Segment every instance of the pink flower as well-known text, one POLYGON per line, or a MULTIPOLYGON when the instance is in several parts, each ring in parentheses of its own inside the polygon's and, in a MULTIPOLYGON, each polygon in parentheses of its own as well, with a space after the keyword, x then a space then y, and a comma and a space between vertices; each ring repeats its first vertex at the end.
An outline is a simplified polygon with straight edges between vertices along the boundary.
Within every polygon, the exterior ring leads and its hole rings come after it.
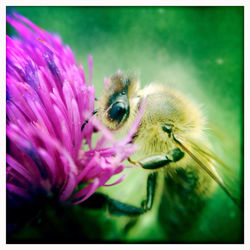
MULTIPOLYGON (((14 13, 14 17, 7 17, 7 21, 19 32, 19 38, 12 38, 7 36, 7 133, 8 140, 7 161, 7 193, 10 200, 18 196, 24 199, 31 200, 42 195, 52 196, 60 201, 75 204, 82 202, 92 195, 99 187, 104 185, 112 176, 121 172, 124 168, 123 161, 136 150, 135 146, 129 143, 139 123, 139 116, 128 136, 116 143, 112 134, 98 121, 94 117, 90 118, 94 108, 95 93, 94 86, 90 84, 92 80, 92 58, 89 56, 89 85, 82 67, 76 64, 72 51, 68 46, 64 46, 59 36, 44 31, 22 16, 14 13), (96 145, 92 145, 92 137, 94 126, 102 135, 96 145), (90 119, 81 132, 81 126, 89 117, 90 119)), ((123 180, 124 175, 114 183, 118 183, 123 180)))

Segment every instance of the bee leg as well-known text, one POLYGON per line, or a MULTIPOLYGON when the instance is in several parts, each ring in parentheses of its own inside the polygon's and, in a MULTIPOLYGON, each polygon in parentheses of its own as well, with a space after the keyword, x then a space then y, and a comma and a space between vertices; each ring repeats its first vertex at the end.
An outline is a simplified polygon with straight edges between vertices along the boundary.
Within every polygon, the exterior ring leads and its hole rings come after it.
POLYGON ((167 165, 172 162, 176 162, 183 158, 184 154, 179 148, 176 148, 172 150, 167 154, 168 155, 162 154, 150 156, 138 162, 134 162, 130 160, 131 163, 135 164, 139 164, 142 168, 147 169, 156 169, 161 168, 167 165))
POLYGON ((126 216, 137 216, 143 214, 152 208, 153 200, 155 191, 157 176, 157 172, 156 172, 149 174, 149 175, 147 179, 147 191, 146 200, 141 201, 141 207, 137 207, 132 205, 121 202, 111 198, 104 194, 100 193, 96 193, 86 200, 83 205, 86 207, 94 209, 99 209, 103 208, 107 206, 110 213, 111 214, 119 216, 125 215, 126 216))
POLYGON ((138 207, 131 205, 126 204, 110 198, 108 198, 109 207, 109 211, 111 214, 118 215, 124 215, 135 216, 140 215, 146 212, 152 208, 155 191, 156 184, 158 172, 154 172, 154 173, 149 174, 147 180, 147 191, 146 200, 141 201, 141 207, 138 207))
POLYGON ((157 177, 158 173, 156 172, 149 174, 147 180, 147 196, 146 200, 143 200, 141 204, 141 205, 146 211, 151 209, 153 204, 154 197, 156 184, 157 180, 157 177))
POLYGON ((131 205, 127 204, 121 202, 111 198, 104 194, 100 193, 94 193, 90 198, 85 201, 83 205, 88 208, 95 209, 101 209, 107 207, 111 215, 121 216, 123 215, 128 216, 137 216, 144 213, 145 209, 131 205))
MULTIPOLYGON (((82 132, 85 126, 88 122, 90 120, 86 119, 88 120, 85 120, 81 127, 81 130, 82 132)), ((98 111, 99 110, 95 110, 92 112, 92 116, 95 115, 98 111)))
POLYGON ((123 216, 121 215, 130 216, 137 216, 142 214, 146 212, 146 210, 142 207, 137 207, 129 204, 123 203, 119 201, 109 198, 108 199, 108 207, 110 214, 112 214, 118 216, 123 216))

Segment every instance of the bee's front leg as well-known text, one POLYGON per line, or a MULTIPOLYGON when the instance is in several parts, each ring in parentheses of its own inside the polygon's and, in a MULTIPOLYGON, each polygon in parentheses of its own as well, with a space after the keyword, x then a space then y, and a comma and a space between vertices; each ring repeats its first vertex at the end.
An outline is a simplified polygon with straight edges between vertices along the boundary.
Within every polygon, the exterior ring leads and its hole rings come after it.
POLYGON ((146 158, 137 162, 134 161, 129 158, 128 159, 129 162, 135 165, 138 165, 145 169, 150 169, 152 170, 164 167, 165 166, 172 162, 176 162, 183 158, 184 154, 179 148, 176 148, 172 150, 167 154, 163 154, 153 155, 146 158))
MULTIPOLYGON (((82 132, 85 126, 89 121, 89 119, 85 120, 83 124, 81 126, 81 130, 82 132)), ((99 110, 95 110, 92 112, 92 116, 96 114, 98 111, 99 110)))

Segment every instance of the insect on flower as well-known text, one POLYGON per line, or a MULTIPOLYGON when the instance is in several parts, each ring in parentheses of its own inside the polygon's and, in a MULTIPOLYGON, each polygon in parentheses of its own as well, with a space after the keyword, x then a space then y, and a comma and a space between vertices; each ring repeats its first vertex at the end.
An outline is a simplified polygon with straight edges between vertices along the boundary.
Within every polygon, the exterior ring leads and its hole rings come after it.
MULTIPOLYGON (((158 178, 164 179, 164 193, 162 197, 166 210, 161 218, 168 228, 170 238, 183 231, 187 231, 198 218, 208 198, 212 195, 217 183, 237 205, 238 203, 225 186, 215 167, 215 158, 210 151, 204 130, 204 118, 200 109, 182 94, 161 85, 152 84, 140 90, 138 78, 118 72, 111 76, 98 102, 98 110, 94 112, 95 92, 92 84, 92 57, 89 58, 89 81, 87 81, 82 67, 77 65, 72 52, 68 46, 64 46, 59 36, 51 34, 39 28, 22 16, 14 13, 14 17, 7 17, 7 21, 19 32, 19 38, 7 37, 7 136, 8 140, 7 161, 7 203, 10 208, 19 207, 22 202, 32 204, 51 197, 55 200, 67 204, 77 204, 83 202, 88 207, 102 207, 107 205, 112 214, 120 215, 139 216, 152 209, 158 178), (139 207, 120 202, 96 191, 99 187, 104 186, 112 176, 122 172, 125 158, 148 172, 146 198, 139 207), (95 127, 101 134, 101 139, 93 146, 92 138, 95 127), (113 133, 127 134, 125 138, 115 142, 113 133)), ((8 209, 10 224, 13 213, 8 209)), ((112 184, 121 183, 123 176, 112 184)))
POLYGON ((139 126, 133 138, 133 143, 139 145, 139 150, 128 160, 133 164, 145 169, 149 173, 147 181, 146 199, 141 202, 141 207, 132 206, 115 200, 108 199, 110 212, 114 214, 135 216, 143 214, 152 209, 156 188, 157 178, 164 179, 164 193, 163 198, 166 210, 162 219, 168 229, 168 235, 172 240, 182 232, 188 231, 194 223, 205 206, 206 201, 214 192, 216 184, 222 188, 228 196, 235 204, 240 206, 237 199, 235 199, 226 187, 216 169, 216 158, 208 147, 209 143, 204 130, 205 124, 205 119, 200 109, 182 94, 163 85, 155 84, 151 84, 142 89, 139 88, 139 82, 136 76, 130 76, 119 71, 110 77, 100 98, 96 115, 103 123, 115 133, 121 132, 123 134, 127 132, 138 115, 138 110, 142 102, 145 101, 145 109, 139 126))
MULTIPOLYGON (((120 141, 115 141, 114 136, 99 122, 93 118, 81 131, 81 125, 94 110, 95 92, 92 82, 92 57, 89 57, 89 84, 81 65, 76 64, 73 54, 69 47, 63 45, 60 37, 42 30, 24 17, 16 14, 12 17, 8 16, 7 20, 15 29, 19 33, 19 37, 7 37, 7 99, 6 103, 7 115, 7 203, 10 208, 19 207, 22 202, 32 204, 40 201, 47 197, 51 197, 55 200, 68 204, 78 204, 88 199, 100 186, 104 186, 111 177, 121 172, 124 168, 123 161, 135 151, 136 147, 130 143, 139 121, 135 122, 134 126, 128 135, 120 141), (98 129, 102 136, 96 144, 92 145, 92 136, 94 128, 98 129)), ((114 185, 122 181, 123 176, 113 183, 114 185)), ((9 220, 12 216, 11 209, 8 208, 9 220)))

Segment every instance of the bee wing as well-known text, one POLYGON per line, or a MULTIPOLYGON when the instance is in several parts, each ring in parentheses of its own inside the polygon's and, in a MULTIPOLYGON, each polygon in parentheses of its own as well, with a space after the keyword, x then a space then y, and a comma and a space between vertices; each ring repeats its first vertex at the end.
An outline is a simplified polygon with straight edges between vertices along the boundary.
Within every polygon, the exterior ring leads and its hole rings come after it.
POLYGON ((223 169, 227 171, 228 173, 229 174, 235 178, 236 178, 235 172, 234 174, 232 170, 225 162, 224 162, 218 157, 216 155, 211 149, 204 144, 202 146, 195 143, 191 141, 189 143, 191 146, 199 156, 203 157, 210 161, 213 160, 214 163, 215 161, 215 166, 219 165, 223 167, 223 169))
MULTIPOLYGON (((200 195, 197 195, 194 191, 200 183, 195 172, 188 172, 188 165, 187 168, 176 168, 174 177, 171 173, 166 173, 164 177, 164 188, 159 209, 158 217, 163 229, 170 238, 170 240, 177 240, 179 235, 183 232, 188 231, 198 220, 199 215, 206 202, 206 198, 200 195)), ((211 164, 221 165, 226 168, 228 168, 208 147, 200 143, 196 143, 185 138, 185 142, 179 138, 174 138, 174 139, 180 148, 194 160, 198 164, 194 164, 202 168, 225 192, 238 207, 241 207, 241 203, 230 192, 217 172, 211 169, 211 164), (209 162, 209 166, 205 165, 209 162)))
POLYGON ((224 182, 220 176, 217 172, 215 168, 214 167, 214 171, 207 166, 204 162, 209 162, 213 161, 214 163, 222 165, 225 169, 229 169, 229 167, 216 157, 214 153, 204 145, 199 144, 199 145, 192 141, 186 140, 185 143, 179 138, 174 137, 174 141, 181 147, 183 151, 187 153, 203 170, 207 172, 207 173, 224 191, 237 206, 242 209, 242 202, 239 201, 239 199, 235 198, 224 183, 224 182))

